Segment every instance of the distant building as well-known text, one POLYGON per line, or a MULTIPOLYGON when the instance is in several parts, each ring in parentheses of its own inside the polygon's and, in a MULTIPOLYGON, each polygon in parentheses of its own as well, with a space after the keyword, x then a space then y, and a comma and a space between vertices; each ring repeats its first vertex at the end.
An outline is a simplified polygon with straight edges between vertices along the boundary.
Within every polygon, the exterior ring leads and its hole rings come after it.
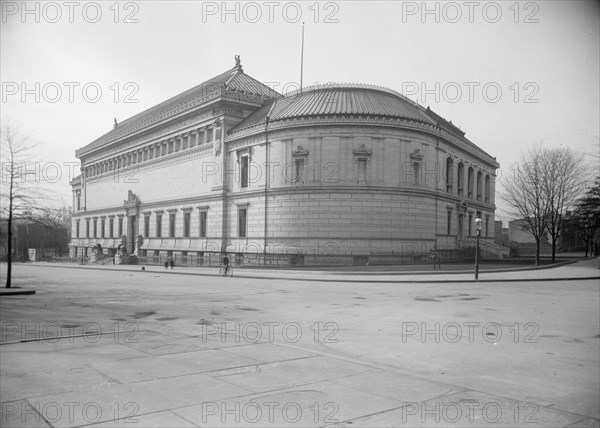
MULTIPOLYGON (((536 242, 534 236, 527 228, 525 220, 521 219, 517 220, 508 221, 508 237, 510 248, 517 248, 517 255, 530 254, 534 254, 536 249, 536 242)), ((549 253, 551 250, 550 238, 548 234, 545 234, 542 238, 540 244, 540 253, 549 253)))
POLYGON ((503 227, 503 223, 500 219, 495 222, 495 233, 494 235, 496 244, 501 245, 508 248, 509 240, 509 231, 508 227, 503 227))
POLYGON ((573 216, 571 211, 567 211, 562 224, 561 232, 558 239, 557 246, 557 251, 570 252, 574 252, 585 251, 586 245, 579 233, 580 229, 577 218, 573 216))
POLYGON ((73 219, 72 256, 96 243, 112 248, 123 240, 129 252, 142 257, 196 257, 200 260, 205 252, 366 254, 370 252, 414 252, 473 245, 476 216, 482 217, 482 240, 494 243, 495 183, 496 160, 465 137, 465 133, 445 119, 392 90, 370 85, 331 85, 308 88, 284 96, 245 74, 238 60, 235 67, 191 89, 116 125, 112 130, 76 152, 83 173, 72 182, 75 213, 73 219))
MULTIPOLYGON (((27 261, 31 261, 30 250, 35 249, 36 260, 45 260, 60 257, 66 257, 69 253, 70 231, 70 225, 65 222, 49 227, 29 219, 15 219, 12 224, 13 260, 22 262, 27 261)), ((7 254, 7 221, 0 222, 0 234, 2 237, 0 248, 0 260, 6 260, 7 254)))

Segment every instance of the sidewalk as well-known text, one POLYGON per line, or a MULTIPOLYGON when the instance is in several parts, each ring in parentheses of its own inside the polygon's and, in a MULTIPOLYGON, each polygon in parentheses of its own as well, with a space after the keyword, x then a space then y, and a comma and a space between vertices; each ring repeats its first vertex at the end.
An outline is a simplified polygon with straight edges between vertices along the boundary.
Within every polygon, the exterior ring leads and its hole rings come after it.
POLYGON ((138 427, 280 426, 342 428, 395 426, 408 427, 600 427, 600 365, 598 361, 598 280, 561 282, 567 277, 598 277, 598 258, 550 269, 481 273, 483 278, 495 276, 522 281, 551 277, 542 282, 473 283, 471 273, 377 273, 359 276, 348 273, 236 269, 234 278, 217 277, 215 268, 179 268, 169 271, 155 267, 142 272, 140 266, 58 268, 48 263, 15 265, 15 285, 30 284, 38 290, 35 295, 0 299, 2 330, 0 341, 0 426, 5 427, 138 427), (441 285, 423 283, 429 280, 455 282, 441 285), (366 283, 372 278, 381 278, 382 284, 366 283), (396 284, 407 277, 415 284, 396 284))
MULTIPOLYGON (((549 280, 590 279, 600 279, 600 258, 595 258, 576 261, 570 261, 536 267, 532 266, 504 269, 500 265, 485 269, 480 269, 478 281, 474 280, 474 268, 464 270, 418 271, 407 271, 403 270, 393 271, 345 272, 341 270, 325 270, 269 269, 234 267, 234 276, 240 278, 265 279, 269 280, 280 279, 300 281, 343 282, 368 283, 413 283, 417 282, 430 283, 469 282, 503 282, 549 280)), ((50 267, 80 269, 110 270, 125 271, 142 271, 142 265, 82 265, 70 263, 52 263, 38 262, 23 264, 35 267, 50 267)), ((175 275, 191 275, 218 276, 218 266, 204 267, 192 267, 182 266, 167 270, 159 266, 144 266, 145 272, 175 275)))

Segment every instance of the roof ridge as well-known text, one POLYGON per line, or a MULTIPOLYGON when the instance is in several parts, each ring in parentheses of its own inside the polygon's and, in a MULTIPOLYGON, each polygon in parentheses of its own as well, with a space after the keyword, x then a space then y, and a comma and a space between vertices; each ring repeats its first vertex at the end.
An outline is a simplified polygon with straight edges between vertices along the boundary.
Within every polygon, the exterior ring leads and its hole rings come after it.
POLYGON ((158 110, 162 106, 174 101, 179 98, 182 98, 198 89, 199 88, 204 85, 209 84, 213 81, 218 80, 224 76, 232 71, 234 69, 230 69, 217 75, 194 86, 157 104, 146 109, 141 112, 134 115, 130 117, 119 123, 117 128, 125 125, 132 120, 142 116, 152 110, 158 110))
POLYGON ((408 102, 414 106, 424 110, 424 108, 414 101, 399 92, 387 87, 380 85, 350 82, 341 83, 330 82, 329 83, 312 85, 305 88, 300 88, 289 92, 283 95, 286 97, 294 96, 309 92, 328 89, 358 89, 375 90, 399 97, 408 102))

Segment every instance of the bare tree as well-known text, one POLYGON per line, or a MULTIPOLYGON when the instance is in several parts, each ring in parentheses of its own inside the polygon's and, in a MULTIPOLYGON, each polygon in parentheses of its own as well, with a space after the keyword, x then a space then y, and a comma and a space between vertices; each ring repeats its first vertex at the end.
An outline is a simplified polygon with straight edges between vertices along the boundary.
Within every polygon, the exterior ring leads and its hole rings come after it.
POLYGON ((594 184, 586 191, 582 198, 577 201, 573 216, 577 223, 577 234, 581 237, 585 244, 585 256, 597 254, 598 242, 600 239, 600 177, 596 177, 594 184))
POLYGON ((512 174, 506 174, 503 183, 504 190, 498 193, 510 207, 509 213, 512 217, 523 220, 523 227, 532 234, 536 243, 536 251, 535 264, 539 266, 540 258, 540 246, 542 238, 547 237, 550 207, 545 194, 545 169, 540 160, 543 156, 544 151, 541 145, 537 145, 521 156, 521 162, 515 165, 512 174))
POLYGON ((543 168, 543 190, 548 203, 547 230, 551 238, 552 250, 552 264, 556 261, 556 244, 562 231, 563 221, 568 210, 572 208, 585 189, 587 178, 587 171, 582 154, 576 152, 570 148, 552 148, 543 150, 539 160, 543 168))
POLYGON ((16 128, 7 122, 1 129, 1 172, 2 176, 0 182, 0 218, 6 225, 6 250, 7 264, 6 287, 11 288, 13 252, 13 234, 15 222, 21 220, 31 221, 40 217, 38 214, 43 211, 40 207, 44 206, 47 200, 48 190, 43 190, 40 184, 40 177, 36 177, 36 169, 31 167, 35 163, 33 156, 33 146, 27 138, 20 136, 16 128))

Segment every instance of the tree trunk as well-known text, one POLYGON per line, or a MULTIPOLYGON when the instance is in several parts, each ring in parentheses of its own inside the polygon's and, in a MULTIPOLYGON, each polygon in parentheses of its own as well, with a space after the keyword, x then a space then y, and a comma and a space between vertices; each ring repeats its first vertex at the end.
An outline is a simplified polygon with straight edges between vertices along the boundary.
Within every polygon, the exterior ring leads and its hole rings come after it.
POLYGON ((542 239, 538 238, 536 240, 536 251, 535 262, 535 266, 539 266, 540 262, 540 250, 541 240, 542 239))
POLYGON ((7 236, 8 240, 7 244, 7 257, 6 288, 11 288, 12 264, 12 212, 10 209, 9 211, 8 228, 8 232, 7 236))
POLYGON ((554 237, 553 235, 552 238, 552 255, 551 262, 554 263, 555 263, 556 247, 556 241, 557 243, 558 236, 554 237))

